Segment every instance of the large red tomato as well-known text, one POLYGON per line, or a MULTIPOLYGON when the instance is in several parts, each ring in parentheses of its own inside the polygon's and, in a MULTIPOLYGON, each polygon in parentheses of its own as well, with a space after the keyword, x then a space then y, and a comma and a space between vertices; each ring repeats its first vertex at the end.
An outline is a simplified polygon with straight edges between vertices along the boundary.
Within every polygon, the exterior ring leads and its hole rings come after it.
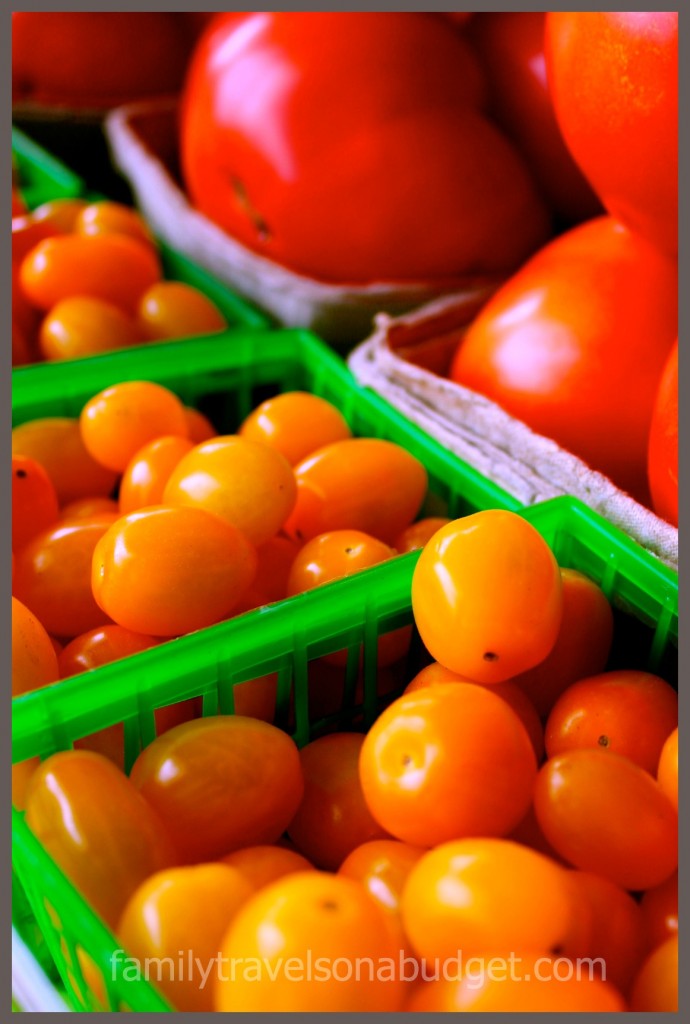
POLYGON ((649 481, 653 505, 656 512, 674 525, 678 525, 678 347, 677 342, 672 349, 665 367, 658 390, 650 432, 649 445, 649 481))
POLYGON ((648 436, 657 387, 668 353, 677 335, 677 263, 609 217, 601 217, 575 228, 540 251, 493 297, 468 330, 454 357, 451 378, 490 397, 541 434, 551 437, 644 502, 648 501, 647 472, 648 436))
POLYGON ((448 20, 423 13, 261 12, 214 21, 196 52, 185 88, 181 127, 182 168, 191 199, 202 212, 245 245, 297 271, 330 281, 414 280, 510 271, 547 237, 547 218, 528 172, 510 144, 481 113, 486 89, 479 66, 467 43, 448 20))
POLYGON ((549 12, 546 24, 546 47, 550 86, 556 112, 564 137, 574 156, 609 211, 632 228, 673 254, 677 251, 678 204, 678 12, 613 12, 549 12))
POLYGON ((13 101, 31 101, 48 106, 64 106, 78 108, 106 108, 138 98, 175 92, 180 88, 191 46, 193 41, 183 19, 172 13, 88 12, 84 13, 12 12, 12 83, 13 101))
POLYGON ((548 87, 544 40, 544 12, 503 12, 477 13, 470 27, 468 37, 477 51, 488 74, 492 112, 498 123, 513 141, 529 165, 543 193, 556 213, 568 223, 576 223, 601 213, 601 205, 567 148, 556 120, 548 87))

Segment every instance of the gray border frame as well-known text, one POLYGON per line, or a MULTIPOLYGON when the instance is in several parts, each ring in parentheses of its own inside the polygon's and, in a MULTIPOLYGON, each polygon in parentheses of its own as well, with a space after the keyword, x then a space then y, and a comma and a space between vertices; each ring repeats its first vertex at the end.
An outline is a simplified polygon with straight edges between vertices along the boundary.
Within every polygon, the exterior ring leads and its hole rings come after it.
MULTIPOLYGON (((3 652, 3 680, 9 680, 11 667, 10 612, 11 546, 10 541, 11 491, 6 485, 0 489, 0 515, 3 527, 0 561, 3 582, 0 630, 0 648, 3 652)), ((0 62, 3 98, 0 128, 3 139, 9 140, 11 123, 11 8, 3 4, 0 14, 0 62)), ((0 430, 2 437, 2 470, 5 482, 9 479, 11 462, 9 439, 11 428, 11 368, 8 347, 3 344, 0 377, 0 430)), ((687 125, 689 68, 687 60, 690 48, 681 34, 680 79, 680 180, 690 181, 687 125)), ((2 837, 3 882, 0 886, 0 912, 6 925, 5 949, 9 949, 9 928, 11 917, 11 898, 9 881, 11 861, 10 828, 3 824, 2 837)), ((8 280, 11 263, 10 237, 6 229, 1 244, 2 315, 1 328, 7 338, 12 327, 8 280)), ((680 758, 682 807, 684 811, 680 821, 680 862, 690 863, 687 805, 689 758, 682 751, 680 758)), ((681 281, 686 280, 688 267, 686 243, 690 202, 681 189, 679 209, 680 227, 679 269, 681 281)), ((3 223, 10 221, 9 157, 4 157, 0 202, 3 223)), ((5 753, 7 768, 10 762, 11 736, 10 714, 2 714, 0 718, 0 747, 5 753)), ((681 529, 685 529, 690 503, 690 475, 681 471, 681 529)), ((690 428, 690 405, 680 404, 680 452, 684 452, 690 428)), ((11 803, 10 771, 5 771, 2 785, 2 823, 8 822, 11 803)), ((6 956, 0 959, 0 987, 8 999, 11 989, 11 962, 6 956)), ((688 335, 688 293, 681 287, 679 296, 680 310, 680 334, 688 335)), ((689 677, 689 661, 681 626, 679 649, 679 678, 689 677)), ((153 0, 146 5, 146 10, 185 11, 190 5, 153 0)), ((680 970, 680 1005, 687 1010, 690 1004, 690 977, 680 970)), ((14 10, 48 11, 64 9, 57 3, 36 3, 30 5, 14 4, 14 10)), ((683 391, 690 385, 690 358, 680 357, 680 386, 683 391)), ((350 3, 342 8, 320 5, 302 5, 302 10, 313 11, 334 9, 367 11, 369 7, 350 3)), ((682 877, 679 892, 682 919, 688 915, 688 878, 682 877)), ((398 1, 394 4, 379 4, 376 9, 384 11, 415 10, 420 6, 398 1)), ((688 696, 680 691, 680 718, 689 734, 688 696)), ((138 11, 142 8, 137 3, 120 3, 113 9, 118 12, 138 11)), ((94 5, 73 1, 69 10, 93 11, 94 5)), ((599 1014, 571 1014, 568 1019, 594 1020, 599 1014)), ((437 4, 437 11, 456 10, 456 3, 437 4)), ((685 619, 686 600, 681 586, 681 624, 685 619)), ((381 1017, 372 1013, 351 1016, 358 1021, 381 1017)), ((531 5, 530 10, 543 11, 553 9, 553 5, 531 5)), ((688 947, 683 929, 680 941, 681 952, 685 953, 688 947)), ((644 1014, 644 1018, 667 1020, 669 1015, 644 1014)), ((494 10, 485 4, 475 3, 480 11, 494 10)), ((602 4, 598 9, 619 10, 602 4)), ((187 1014, 193 1018, 211 1015, 187 1014)), ((57 1014, 69 1020, 68 1014, 57 1014)), ((144 1015, 133 1014, 133 1020, 144 1015)), ((222 10, 209 5, 209 10, 222 10)), ((285 1017, 301 1017, 295 1013, 285 1017)), ((682 16, 678 24, 685 25, 682 16)))

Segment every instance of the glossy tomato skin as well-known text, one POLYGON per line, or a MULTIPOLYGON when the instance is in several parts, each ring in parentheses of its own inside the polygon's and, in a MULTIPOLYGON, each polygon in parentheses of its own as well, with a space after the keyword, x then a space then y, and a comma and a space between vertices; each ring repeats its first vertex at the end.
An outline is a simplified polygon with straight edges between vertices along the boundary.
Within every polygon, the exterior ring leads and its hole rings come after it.
POLYGON ((196 508, 177 508, 161 505, 147 508, 120 518, 101 538, 93 551, 91 567, 91 586, 96 603, 117 624, 133 631, 159 637, 173 637, 209 626, 229 617, 254 578, 257 560, 255 549, 239 531, 215 515, 196 508))
POLYGON ((169 13, 39 12, 12 12, 12 89, 14 102, 27 100, 48 106, 67 106, 77 108, 105 108, 143 97, 175 92, 181 85, 190 45, 184 26, 177 16, 169 13))
POLYGON ((601 212, 601 205, 567 148, 556 119, 548 86, 544 39, 544 12, 501 12, 476 13, 467 36, 477 52, 487 73, 490 89, 491 113, 526 160, 543 194, 556 214, 566 223, 578 223, 601 212))
POLYGON ((510 144, 482 114, 485 87, 473 53, 447 20, 420 13, 260 12, 241 19, 217 19, 195 53, 183 98, 181 148, 183 173, 190 196, 200 211, 245 245, 292 269, 327 281, 358 282, 423 279, 511 270, 547 236, 548 219, 527 171, 510 144))
POLYGON ((561 573, 553 553, 536 529, 520 516, 504 510, 487 510, 461 518, 438 530, 419 557, 412 580, 412 605, 416 626, 430 654, 444 667, 475 682, 501 683, 541 662, 554 647, 562 617, 561 573))
POLYGON ((650 430, 648 456, 648 474, 653 506, 658 515, 674 525, 678 524, 678 344, 677 341, 670 353, 658 388, 650 430))
POLYGON ((159 737, 140 754, 132 769, 131 780, 150 805, 155 808, 168 827, 185 860, 190 863, 213 859, 245 846, 272 843, 280 838, 295 813, 303 795, 303 780, 298 751, 292 739, 276 727, 260 721, 235 715, 204 718, 178 726, 159 737))
POLYGON ((115 925, 126 902, 140 883, 151 873, 176 863, 177 855, 162 822, 122 772, 100 755, 85 751, 65 751, 52 756, 41 765, 30 780, 26 803, 26 822, 65 873, 111 928, 115 925))
POLYGON ((640 500, 648 502, 647 449, 650 424, 658 383, 677 332, 677 265, 610 217, 600 217, 572 230, 541 250, 495 294, 467 331, 458 348, 451 369, 450 378, 489 397, 539 433, 552 438, 640 500))
POLYGON ((677 251, 678 207, 678 12, 612 12, 550 12, 547 16, 545 41, 550 89, 559 124, 569 148, 609 212, 673 256, 677 251))
POLYGON ((654 779, 639 766, 617 754, 591 749, 579 749, 553 757, 541 768, 534 789, 534 804, 537 820, 546 838, 560 855, 580 870, 593 872, 628 890, 644 890, 661 884, 675 871, 678 863, 677 811, 654 779))

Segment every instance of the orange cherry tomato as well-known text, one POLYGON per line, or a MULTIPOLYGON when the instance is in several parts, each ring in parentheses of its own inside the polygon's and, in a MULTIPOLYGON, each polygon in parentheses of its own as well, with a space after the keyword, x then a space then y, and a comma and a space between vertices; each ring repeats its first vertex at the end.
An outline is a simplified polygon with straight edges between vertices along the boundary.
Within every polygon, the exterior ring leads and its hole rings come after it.
POLYGON ((12 320, 28 339, 32 339, 39 321, 39 314, 29 302, 22 289, 19 278, 18 268, 13 261, 11 271, 11 308, 12 320))
POLYGON ((42 322, 39 333, 39 345, 44 358, 48 360, 70 359, 93 355, 135 345, 141 340, 138 330, 129 316, 112 303, 97 298, 76 295, 59 301, 50 311, 42 322))
MULTIPOLYGON (((288 595, 292 596, 383 562, 396 555, 395 550, 376 538, 358 530, 344 529, 324 533, 307 542, 296 555, 292 564, 288 581, 288 595)), ((379 666, 389 665, 404 657, 409 648, 412 632, 410 627, 403 627, 390 633, 382 635, 378 641, 377 660, 379 666)), ((347 665, 347 650, 324 656, 331 663, 337 665, 347 665)))
POLYGON ((268 675, 239 683, 233 687, 234 712, 236 715, 259 719, 272 724, 275 717, 278 676, 276 672, 268 675))
POLYGON ((143 336, 150 341, 200 336, 219 332, 227 329, 228 323, 226 318, 217 307, 204 293, 186 283, 174 281, 161 281, 154 284, 144 292, 139 301, 137 313, 137 323, 143 336))
POLYGON ((623 998, 614 986, 596 977, 590 978, 586 966, 579 968, 565 957, 552 957, 532 954, 521 955, 515 968, 507 958, 486 957, 473 964, 471 971, 458 981, 434 980, 415 991, 406 1008, 410 1012, 488 1012, 499 1013, 520 1012, 524 1013, 547 1012, 624 1012, 626 1008, 623 998))
POLYGON ((373 818, 363 796, 358 769, 364 736, 356 733, 337 733, 319 738, 306 745, 299 753, 305 786, 303 799, 287 830, 290 838, 300 852, 319 868, 336 871, 351 851, 366 841, 388 837, 386 833, 373 818))
POLYGON ((34 217, 30 212, 20 216, 12 218, 12 260, 15 265, 20 266, 23 260, 44 240, 64 234, 56 225, 46 221, 37 221, 34 217))
POLYGON ((216 988, 215 1009, 220 1012, 249 1011, 271 1012, 280 1011, 294 1012, 395 1011, 402 1008, 404 983, 399 980, 382 980, 376 969, 379 963, 392 961, 396 954, 396 945, 387 917, 361 885, 348 878, 311 870, 282 878, 257 894, 242 907, 230 926, 221 946, 223 958, 239 967, 232 976, 227 971, 216 988), (241 958, 263 966, 260 978, 240 969, 241 958), (374 971, 356 971, 357 958, 372 960, 374 971), (299 975, 288 971, 288 964, 300 971, 299 975))
POLYGON ((122 517, 102 536, 93 553, 91 584, 97 605, 116 623, 135 632, 161 637, 172 637, 211 625, 229 616, 254 577, 256 570, 256 552, 239 531, 216 516, 197 508, 175 508, 156 506, 122 517))
POLYGON ((219 716, 206 718, 178 726, 157 739, 139 755, 132 769, 131 780, 147 801, 162 817, 186 861, 210 860, 244 846, 272 843, 280 837, 293 817, 303 795, 303 782, 298 750, 290 736, 273 726, 255 719, 236 716, 219 716))
POLYGON ((13 596, 12 601, 12 697, 57 681, 60 676, 57 657, 47 632, 37 617, 19 600, 13 596))
POLYGON ((598 973, 624 994, 628 993, 630 986, 644 956, 645 948, 644 920, 640 905, 629 893, 600 875, 579 871, 570 871, 568 876, 574 884, 576 901, 588 907, 590 918, 590 928, 585 955, 602 962, 596 965, 598 973))
POLYGON ((127 514, 148 506, 161 504, 165 487, 172 472, 179 462, 194 446, 193 442, 186 437, 174 436, 164 436, 147 443, 134 455, 124 471, 119 490, 119 509, 122 514, 127 514))
POLYGON ((631 993, 630 1009, 635 1012, 678 1012, 679 963, 678 954, 678 935, 669 938, 654 950, 649 956, 638 973, 631 993))
POLYGON ((88 401, 81 413, 79 423, 84 445, 94 459, 102 465, 117 472, 123 472, 133 457, 144 445, 165 435, 187 437, 187 424, 183 406, 177 396, 163 386, 148 381, 128 381, 105 389, 88 401))
POLYGON ((661 788, 677 809, 678 805, 678 728, 676 727, 666 740, 662 748, 657 768, 657 780, 661 788))
POLYGON ((412 583, 412 606, 417 628, 432 657, 451 670, 478 682, 493 683, 504 681, 542 661, 554 647, 563 615, 560 570, 551 550, 535 528, 519 516, 508 511, 489 510, 454 521, 437 532, 422 553, 416 565, 412 583))
POLYGON ((179 1012, 212 1011, 215 979, 213 969, 223 937, 240 908, 253 894, 253 887, 234 868, 221 864, 206 864, 167 869, 157 873, 143 882, 130 898, 120 919, 117 931, 118 937, 129 955, 144 963, 151 957, 165 963, 168 957, 177 965, 184 957, 185 970, 168 972, 163 969, 154 979, 162 993, 179 1012), (186 969, 187 964, 195 965, 191 971, 186 969))
MULTIPOLYGON (((309 663, 308 670, 309 709, 310 721, 315 722, 324 717, 335 714, 344 707, 349 708, 362 705, 364 698, 363 661, 361 659, 353 695, 346 687, 346 659, 341 651, 323 658, 318 658, 309 663)), ((378 697, 399 695, 404 685, 406 668, 405 659, 391 665, 377 665, 376 692, 378 697)), ((380 644, 389 637, 386 633, 379 641, 379 661, 382 653, 380 644)))
POLYGON ((678 876, 677 872, 660 885, 648 890, 643 894, 640 905, 644 926, 644 932, 648 950, 654 950, 667 939, 678 934, 678 876))
POLYGON ((296 490, 292 469, 283 456, 265 445, 235 436, 222 436, 200 444, 181 460, 173 472, 164 491, 165 504, 198 507, 213 512, 241 531, 255 545, 262 545, 278 533, 294 505, 296 490))
POLYGON ((191 407, 185 407, 185 416, 187 421, 188 433, 190 439, 196 445, 217 436, 217 432, 208 418, 203 413, 196 409, 191 407))
POLYGON ((324 584, 347 576, 385 561, 396 555, 395 550, 376 538, 357 530, 345 529, 321 534, 306 543, 298 552, 293 562, 288 581, 288 592, 290 596, 307 591, 324 584))
POLYGON ((563 610, 561 624, 554 647, 543 661, 529 670, 514 677, 513 681, 523 689, 533 702, 542 718, 546 719, 558 697, 574 682, 602 672, 608 659, 613 637, 613 614, 610 604, 599 586, 576 570, 561 568, 563 610))
POLYGON ((601 674, 575 683, 562 694, 552 710, 546 725, 545 736, 546 750, 549 757, 571 750, 593 747, 611 751, 628 758, 655 776, 663 745, 678 722, 678 705, 677 694, 670 685, 658 677, 645 672, 621 670, 601 674))
POLYGON ((61 520, 66 520, 88 518, 105 513, 116 515, 120 512, 117 500, 104 497, 85 497, 74 501, 64 505, 61 511, 61 520))
POLYGON ((515 712, 489 689, 462 683, 439 684, 399 698, 382 713, 367 735, 361 752, 360 773, 365 800, 376 820, 389 834, 414 845, 431 846, 453 839, 475 835, 505 835, 520 822, 530 804, 536 771, 536 758, 528 734, 515 712))
POLYGON ((57 198, 41 204, 32 211, 33 221, 49 223, 61 233, 67 234, 73 232, 78 218, 82 211, 87 205, 86 200, 75 198, 57 198))
POLYGON ((12 453, 29 457, 40 463, 48 474, 54 485, 60 506, 82 498, 107 497, 113 490, 117 477, 115 473, 96 462, 88 453, 83 443, 77 419, 55 417, 30 421, 14 428, 12 432, 12 453))
POLYGON ((402 894, 401 909, 405 930, 418 954, 423 958, 446 960, 457 956, 460 948, 465 956, 485 953, 492 950, 519 953, 533 951, 549 952, 563 941, 569 929, 572 913, 572 892, 564 869, 541 854, 504 839, 469 838, 443 844, 425 854, 412 868, 402 894), (519 887, 515 885, 515 878, 521 879, 519 887))
MULTIPOLYGON (((107 625, 77 637, 66 645, 58 657, 60 678, 66 678, 149 649, 161 642, 156 638, 134 633, 116 625, 107 625)), ((124 725, 119 723, 83 738, 75 740, 74 746, 78 749, 92 750, 108 758, 124 772, 125 764, 124 725)), ((157 735, 161 735, 169 729, 195 717, 197 701, 189 700, 155 709, 154 714, 157 735)))
POLYGON ((21 263, 20 270, 21 284, 29 300, 40 309, 47 311, 60 301, 78 294, 111 302, 134 316, 140 298, 146 289, 161 278, 161 269, 158 257, 151 246, 124 235, 97 235, 88 237, 76 234, 71 234, 44 240, 34 247, 21 263))
POLYGON ((360 530, 390 544, 399 533, 415 519, 426 494, 428 481, 426 471, 420 462, 403 448, 389 441, 367 438, 349 438, 326 446, 316 451, 296 466, 297 496, 296 505, 285 527, 286 532, 301 541, 309 540, 323 533, 341 529, 360 530))
POLYGON ((257 548, 258 565, 255 579, 241 599, 238 612, 250 610, 284 599, 288 596, 288 580, 293 563, 300 549, 296 542, 282 535, 277 535, 257 548))
POLYGON ((294 466, 317 450, 325 446, 352 437, 352 432, 341 412, 327 400, 310 393, 296 391, 285 393, 265 401, 248 416, 239 428, 238 433, 247 439, 262 442, 276 449, 294 466))
MULTIPOLYGON (((59 678, 56 654, 50 638, 38 620, 25 605, 12 597, 12 697, 54 682, 59 678)), ((19 810, 25 810, 28 783, 41 762, 37 757, 12 765, 12 804, 19 810)))
POLYGON ((493 693, 502 698, 510 706, 520 719, 530 738, 539 764, 544 756, 544 733, 539 717, 534 706, 524 692, 512 682, 489 684, 476 683, 452 672, 436 662, 433 662, 418 673, 407 686, 404 693, 412 693, 438 683, 451 683, 456 682, 489 687, 493 693))
POLYGON ((305 857, 293 850, 273 845, 250 846, 235 851, 223 857, 220 862, 235 869, 256 892, 277 880, 291 874, 311 870, 313 866, 305 857))
POLYGON ((540 770, 534 790, 534 803, 537 819, 547 839, 562 857, 580 869, 598 874, 628 890, 643 890, 659 885, 675 871, 678 862, 677 813, 654 779, 640 767, 623 757, 597 749, 572 750, 550 759, 540 770))
POLYGON ((48 632, 59 637, 73 637, 110 622, 110 616, 96 603, 91 587, 91 568, 94 551, 102 537, 106 534, 116 517, 105 514, 93 518, 58 523, 36 536, 16 554, 14 592, 38 617, 48 632))
POLYGON ((58 658, 60 678, 66 678, 76 674, 94 669, 100 666, 148 649, 161 642, 157 638, 136 633, 114 624, 110 624, 86 632, 76 637, 62 649, 58 658))
POLYGON ((417 521, 401 532, 395 539, 392 545, 397 552, 401 554, 424 548, 438 530, 452 521, 445 517, 429 517, 417 521))
POLYGON ((380 839, 366 842, 352 851, 341 864, 338 870, 339 875, 350 878, 360 883, 374 900, 388 916, 394 929, 398 931, 401 949, 409 954, 409 943, 404 933, 400 909, 403 890, 412 869, 426 851, 422 848, 413 846, 396 840, 380 839))
POLYGON ((59 513, 58 501, 54 486, 42 465, 33 459, 22 456, 13 456, 12 461, 12 549, 17 551, 34 537, 57 521, 59 513))
POLYGON ((120 203, 105 200, 101 200, 90 204, 85 204, 79 212, 73 224, 73 230, 79 235, 87 236, 106 235, 124 235, 150 245, 155 245, 152 235, 145 221, 137 211, 120 203))
POLYGON ((65 874, 108 925, 114 927, 127 901, 141 882, 152 873, 176 863, 176 854, 163 823, 126 777, 106 759, 92 752, 71 750, 51 755, 35 772, 29 784, 26 803, 26 822, 65 874))

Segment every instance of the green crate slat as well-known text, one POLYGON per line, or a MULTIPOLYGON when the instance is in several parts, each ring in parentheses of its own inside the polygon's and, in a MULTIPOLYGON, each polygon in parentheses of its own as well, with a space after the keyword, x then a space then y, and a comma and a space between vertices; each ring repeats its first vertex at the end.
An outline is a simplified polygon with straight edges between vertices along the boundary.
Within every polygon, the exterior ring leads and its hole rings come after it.
MULTIPOLYGON (((216 699, 205 705, 205 713, 213 713, 227 691, 240 682, 279 669, 286 672, 298 693, 306 687, 309 661, 342 648, 347 637, 355 652, 362 644, 365 668, 363 700, 349 712, 363 711, 365 724, 371 695, 376 693, 375 651, 378 637, 411 620, 410 586, 418 551, 356 575, 181 639, 97 670, 98 686, 89 685, 95 677, 78 677, 15 699, 13 719, 13 762, 69 748, 76 738, 121 721, 140 729, 144 744, 152 738, 154 708, 194 696, 213 694, 216 699)), ((107 984, 109 1006, 114 1009, 123 1004, 135 1010, 166 1010, 165 1002, 148 982, 126 980, 121 965, 110 958, 119 944, 53 862, 24 823, 22 814, 13 810, 13 864, 75 1006, 90 1007, 88 990, 73 952, 77 941, 98 965, 107 984), (64 948, 73 951, 67 963, 64 948), (55 914, 61 923, 60 929, 53 924, 55 914)), ((561 564, 584 572, 606 586, 612 599, 624 594, 627 604, 646 622, 658 615, 657 627, 677 602, 677 579, 616 530, 612 535, 607 525, 574 500, 560 498, 521 512, 547 540, 561 564)), ((300 744, 306 742, 318 724, 298 720, 293 733, 300 744)), ((672 630, 666 630, 660 641, 658 630, 654 640, 672 645, 672 630)), ((346 716, 340 724, 349 727, 353 718, 346 716)))
POLYGON ((12 127, 12 155, 19 173, 19 189, 28 206, 33 208, 52 199, 79 197, 84 191, 85 183, 62 163, 18 129, 12 127))

